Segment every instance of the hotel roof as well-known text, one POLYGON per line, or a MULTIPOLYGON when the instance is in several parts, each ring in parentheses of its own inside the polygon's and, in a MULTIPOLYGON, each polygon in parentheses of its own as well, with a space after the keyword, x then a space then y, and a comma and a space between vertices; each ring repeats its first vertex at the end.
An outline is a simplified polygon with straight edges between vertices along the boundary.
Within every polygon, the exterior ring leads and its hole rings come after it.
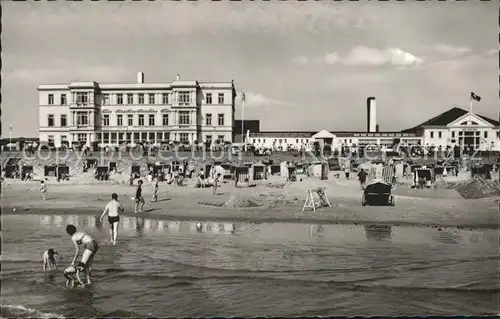
MULTIPOLYGON (((466 114, 470 112, 463 109, 455 107, 430 119, 416 126, 402 131, 402 132, 406 133, 415 132, 421 128, 425 126, 445 126, 466 114)), ((492 125, 499 126, 500 124, 499 122, 481 115, 475 114, 482 119, 492 124, 492 125)))

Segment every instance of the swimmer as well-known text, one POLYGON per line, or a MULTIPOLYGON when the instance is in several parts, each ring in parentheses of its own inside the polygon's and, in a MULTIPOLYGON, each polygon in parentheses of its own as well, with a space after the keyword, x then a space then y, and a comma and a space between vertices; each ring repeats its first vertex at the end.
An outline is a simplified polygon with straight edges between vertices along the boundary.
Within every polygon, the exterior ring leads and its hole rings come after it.
POLYGON ((81 280, 79 276, 79 270, 73 265, 68 266, 64 271, 64 276, 66 279, 66 287, 71 286, 73 289, 76 280, 81 286, 85 286, 83 282, 81 280))
POLYGON ((142 209, 145 203, 144 199, 142 196, 142 187, 143 181, 139 179, 137 189, 136 188, 135 202, 135 213, 142 213, 142 209))
POLYGON ((71 240, 75 248, 75 255, 72 261, 72 265, 76 266, 77 270, 81 271, 85 270, 87 279, 87 284, 90 285, 91 283, 91 277, 92 265, 95 255, 99 248, 97 242, 93 240, 91 236, 83 232, 78 232, 75 226, 70 224, 66 228, 66 232, 71 236, 71 240), (83 245, 84 249, 81 261, 76 264, 76 261, 79 255, 80 249, 79 245, 83 245))
POLYGON ((55 257, 56 255, 60 257, 58 258, 61 258, 57 251, 56 251, 52 248, 51 248, 44 252, 43 257, 43 271, 55 269, 57 269, 57 265, 55 257))
POLYGON ((119 220, 120 220, 119 213, 124 211, 122 204, 118 200, 118 196, 115 192, 111 196, 112 200, 107 204, 100 218, 101 224, 105 215, 108 214, 108 221, 110 225, 110 240, 114 246, 116 244, 117 236, 118 232, 119 220))

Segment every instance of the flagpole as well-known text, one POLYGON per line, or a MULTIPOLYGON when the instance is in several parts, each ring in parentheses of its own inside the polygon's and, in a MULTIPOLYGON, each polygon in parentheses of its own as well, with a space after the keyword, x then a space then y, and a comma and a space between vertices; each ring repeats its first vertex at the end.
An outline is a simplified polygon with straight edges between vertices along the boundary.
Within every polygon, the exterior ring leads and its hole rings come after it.
POLYGON ((470 99, 470 105, 469 112, 472 113, 473 102, 473 98, 471 96, 470 99))
POLYGON ((244 146, 244 151, 246 151, 246 145, 244 133, 244 114, 245 98, 245 94, 246 93, 242 92, 242 113, 241 128, 241 132, 242 142, 244 146))

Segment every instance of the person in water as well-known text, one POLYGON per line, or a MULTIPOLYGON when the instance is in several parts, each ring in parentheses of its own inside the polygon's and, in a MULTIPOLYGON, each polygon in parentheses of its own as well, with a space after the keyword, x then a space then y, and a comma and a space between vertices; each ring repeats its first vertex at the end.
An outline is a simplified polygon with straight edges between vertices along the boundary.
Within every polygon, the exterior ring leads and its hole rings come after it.
POLYGON ((119 213, 124 211, 122 204, 118 200, 118 196, 115 192, 111 196, 111 200, 106 206, 100 218, 101 223, 106 214, 108 214, 108 220, 110 227, 110 240, 114 246, 116 244, 117 236, 118 232, 119 220, 120 220, 119 213))
POLYGON ((47 188, 45 183, 43 182, 45 181, 41 181, 41 185, 40 190, 42 194, 42 199, 45 200, 46 200, 47 188))
POLYGON ((84 286, 84 284, 81 280, 79 276, 79 270, 73 265, 71 265, 65 269, 63 274, 66 279, 66 285, 67 287, 71 286, 72 288, 74 287, 76 282, 82 286, 84 286))
POLYGON ((143 181, 139 179, 137 189, 136 188, 135 202, 135 213, 142 213, 142 210, 145 203, 145 201, 142 195, 142 187, 143 181))
POLYGON ((43 271, 54 269, 57 269, 57 263, 55 257, 56 255, 60 257, 60 256, 57 251, 56 251, 52 248, 51 248, 44 252, 43 257, 43 271))
POLYGON ((75 248, 75 255, 73 259, 71 264, 75 266, 79 272, 85 271, 87 279, 87 284, 90 285, 91 283, 91 277, 92 265, 95 255, 99 248, 97 242, 89 235, 83 232, 78 232, 75 226, 70 224, 66 226, 66 231, 70 236, 75 248), (80 251, 80 245, 83 245, 84 249, 81 261, 76 264, 76 261, 79 255, 80 251))
POLYGON ((158 177, 155 176, 152 181, 153 194, 151 200, 151 202, 157 202, 158 200, 158 191, 159 187, 158 182, 158 177))

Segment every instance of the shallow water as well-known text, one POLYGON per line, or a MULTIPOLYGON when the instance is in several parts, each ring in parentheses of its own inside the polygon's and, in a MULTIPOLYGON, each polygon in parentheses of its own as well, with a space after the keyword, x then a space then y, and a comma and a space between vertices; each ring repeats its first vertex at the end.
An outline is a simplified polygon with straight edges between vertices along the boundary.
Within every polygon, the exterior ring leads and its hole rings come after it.
POLYGON ((414 228, 410 227, 290 224, 203 223, 201 231, 197 230, 196 222, 181 222, 122 217, 118 245, 113 247, 108 244, 108 225, 96 223, 96 218, 91 216, 3 215, 2 280, 2 317, 105 316, 137 316, 180 317, 223 316, 382 315, 409 315, 498 314, 498 234, 496 230, 466 231, 451 229, 414 228), (65 287, 62 272, 73 256, 73 248, 64 230, 69 222, 88 232, 101 244, 94 263, 93 286, 85 289, 69 289, 65 287), (51 246, 62 254, 61 270, 48 274, 41 273, 41 254, 51 246))

